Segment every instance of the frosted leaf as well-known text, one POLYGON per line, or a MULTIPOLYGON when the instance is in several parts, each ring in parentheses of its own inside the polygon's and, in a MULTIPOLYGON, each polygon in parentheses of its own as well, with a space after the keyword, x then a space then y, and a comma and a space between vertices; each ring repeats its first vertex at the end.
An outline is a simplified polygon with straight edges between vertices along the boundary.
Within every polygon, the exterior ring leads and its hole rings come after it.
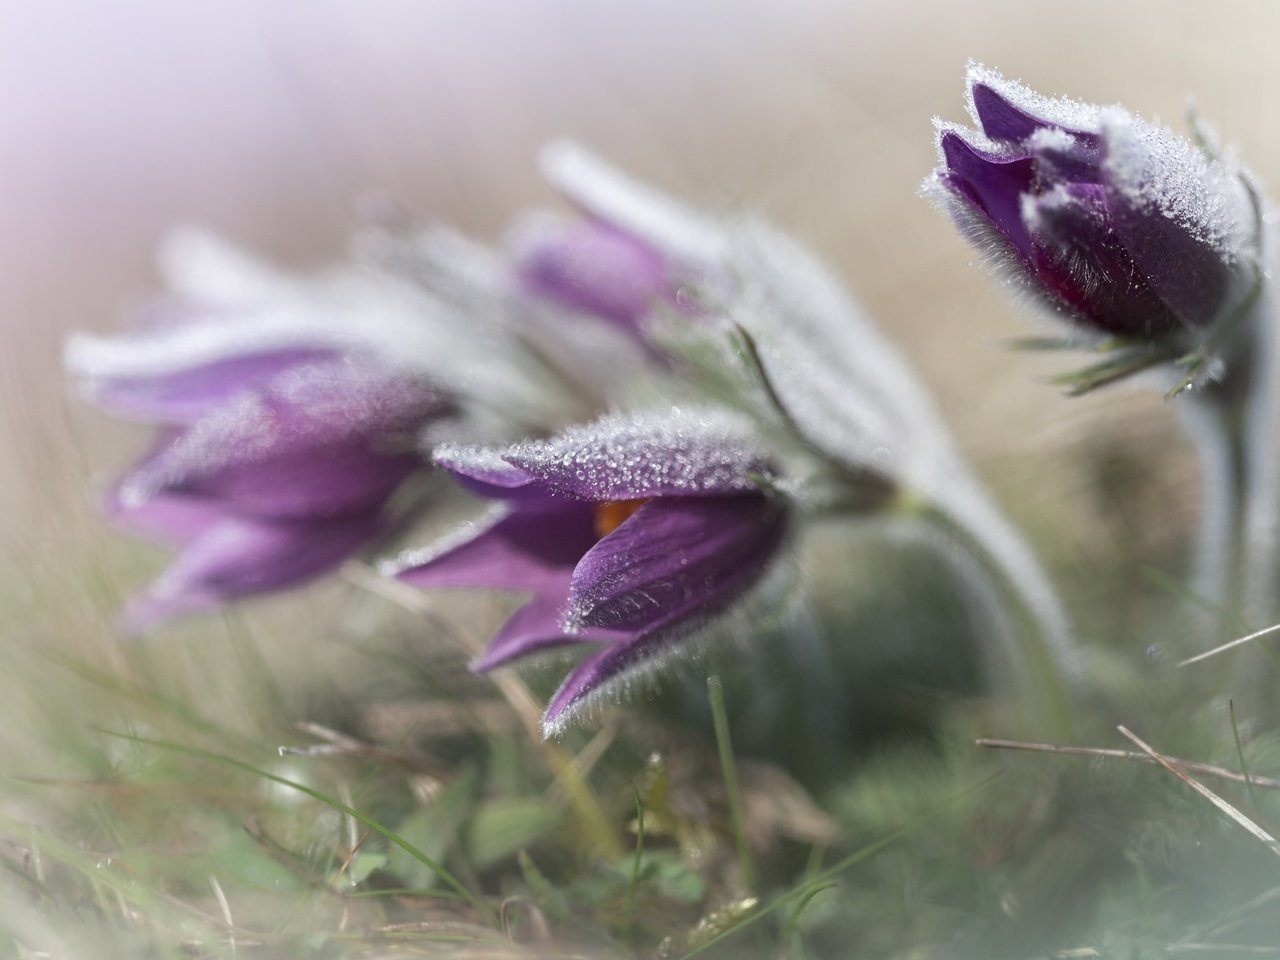
MULTIPOLYGON (((296 349, 322 349, 366 354, 389 366, 428 377, 435 385, 454 394, 475 418, 501 421, 517 410, 525 422, 556 423, 577 412, 576 400, 512 333, 506 289, 472 260, 453 300, 432 293, 417 282, 370 264, 349 264, 316 273, 294 275, 271 269, 222 241, 188 230, 165 247, 163 270, 177 292, 204 310, 188 322, 155 326, 116 338, 82 334, 70 336, 65 349, 65 365, 82 380, 90 394, 113 381, 167 376, 251 354, 296 349)), ((464 256, 455 242, 441 262, 458 267, 464 256)))
POLYGON ((803 433, 827 455, 853 469, 873 469, 913 483, 922 492, 945 488, 947 478, 960 469, 934 406, 898 351, 888 343, 813 257, 788 238, 759 222, 744 222, 734 232, 733 266, 743 290, 730 309, 731 317, 754 337, 766 374, 785 409, 803 433))
POLYGON ((572 427, 547 441, 528 441, 508 449, 504 458, 561 493, 592 500, 616 500, 663 496, 691 496, 759 492, 754 476, 768 473, 767 457, 752 437, 750 420, 724 411, 673 408, 668 411, 606 416, 590 424, 572 427))
POLYGON ((563 140, 546 146, 540 156, 542 170, 548 181, 587 213, 648 243, 674 260, 685 265, 699 267, 720 262, 725 251, 723 234, 715 223, 649 186, 637 182, 578 145, 563 140))

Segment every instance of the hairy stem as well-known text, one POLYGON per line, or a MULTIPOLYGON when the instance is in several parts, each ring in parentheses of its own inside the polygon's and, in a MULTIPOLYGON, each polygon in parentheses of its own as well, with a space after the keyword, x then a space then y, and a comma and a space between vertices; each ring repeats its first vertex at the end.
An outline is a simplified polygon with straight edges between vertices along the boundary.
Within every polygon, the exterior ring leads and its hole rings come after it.
POLYGON ((992 644, 986 644, 989 671, 998 679, 1006 679, 1029 714, 1027 720, 1047 730, 1068 734, 1072 726, 1071 690, 1082 678, 1081 658, 1065 612, 1049 580, 1025 541, 975 483, 956 483, 946 504, 929 506, 923 514, 954 548, 949 553, 972 596, 985 607, 993 630, 1003 642, 1003 657, 993 653, 992 644))

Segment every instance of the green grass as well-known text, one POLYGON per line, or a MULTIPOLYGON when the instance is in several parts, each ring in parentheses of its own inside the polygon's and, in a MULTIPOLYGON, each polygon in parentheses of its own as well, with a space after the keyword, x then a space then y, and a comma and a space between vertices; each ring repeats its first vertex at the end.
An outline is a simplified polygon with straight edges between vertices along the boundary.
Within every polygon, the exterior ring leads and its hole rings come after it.
MULTIPOLYGON (((562 663, 512 674, 501 684, 466 674, 465 657, 507 609, 498 601, 443 596, 416 607, 345 582, 123 644, 108 626, 125 584, 141 581, 156 558, 99 540, 69 569, 61 552, 36 555, 6 603, 0 774, 0 957, 214 957, 553 956, 673 958, 1262 956, 1280 940, 1280 865, 1269 849, 1166 770, 1138 760, 982 749, 978 737, 1020 739, 1019 710, 978 680, 980 629, 944 567, 923 549, 837 528, 812 533, 807 552, 813 634, 803 643, 776 624, 749 647, 730 645, 551 745, 531 736, 530 716, 563 673, 562 663)), ((1143 570, 1173 568, 1162 540, 1113 558, 1062 550, 1054 563, 1091 640, 1088 692, 1075 706, 1076 746, 1133 749, 1115 729, 1125 724, 1161 753, 1245 772, 1248 783, 1197 778, 1268 833, 1280 822, 1280 793, 1264 785, 1280 771, 1280 739, 1265 708, 1230 704, 1229 670, 1174 666, 1198 641, 1178 632, 1196 602, 1143 570)), ((1225 656, 1269 660, 1247 646, 1225 656)))

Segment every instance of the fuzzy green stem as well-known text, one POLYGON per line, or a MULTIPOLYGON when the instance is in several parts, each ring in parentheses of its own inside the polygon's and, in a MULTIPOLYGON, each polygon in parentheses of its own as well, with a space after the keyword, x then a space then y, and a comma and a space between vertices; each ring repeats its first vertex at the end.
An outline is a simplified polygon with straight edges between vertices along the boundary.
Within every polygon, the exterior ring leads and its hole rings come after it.
POLYGON ((1008 676, 1027 725, 1068 737, 1073 727, 1071 690, 1080 679, 1082 669, 1068 621, 1049 582, 1027 546, 1000 513, 975 487, 970 496, 955 498, 952 503, 919 508, 919 514, 959 552, 943 550, 973 597, 984 605, 994 632, 1003 635, 1004 663, 985 644, 989 671, 997 677, 1008 676))

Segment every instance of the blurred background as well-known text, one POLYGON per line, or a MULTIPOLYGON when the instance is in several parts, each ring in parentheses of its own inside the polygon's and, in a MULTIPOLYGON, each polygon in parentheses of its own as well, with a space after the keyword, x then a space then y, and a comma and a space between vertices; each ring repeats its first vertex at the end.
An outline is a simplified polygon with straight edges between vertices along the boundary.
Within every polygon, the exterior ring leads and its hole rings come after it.
POLYGON ((963 119, 962 72, 968 58, 981 60, 1045 92, 1111 102, 1180 126, 1189 96, 1269 186, 1280 180, 1280 112, 1266 108, 1280 78, 1272 42, 1280 15, 1270 3, 1081 0, 1068 8, 1027 0, 911 3, 734 0, 723 2, 354 2, 269 0, 5 3, 0 11, 0 312, 7 340, 0 362, 4 456, 0 461, 2 556, 20 568, 64 563, 104 536, 88 492, 122 456, 119 429, 78 409, 59 373, 60 342, 69 329, 110 330, 155 284, 151 260, 158 241, 175 224, 201 223, 285 266, 308 266, 339 255, 362 201, 385 194, 422 219, 446 221, 483 239, 494 239, 522 206, 557 202, 537 176, 535 151, 550 138, 572 136, 636 175, 700 206, 759 210, 822 254, 920 368, 971 456, 1004 488, 1018 488, 1024 514, 1051 505, 1097 519, 1086 483, 1074 472, 1079 444, 1173 444, 1168 406, 1135 390, 1064 402, 1041 378, 1071 363, 1066 357, 1009 355, 1000 339, 1036 332, 978 268, 945 219, 915 194, 934 161, 930 116, 963 119))

